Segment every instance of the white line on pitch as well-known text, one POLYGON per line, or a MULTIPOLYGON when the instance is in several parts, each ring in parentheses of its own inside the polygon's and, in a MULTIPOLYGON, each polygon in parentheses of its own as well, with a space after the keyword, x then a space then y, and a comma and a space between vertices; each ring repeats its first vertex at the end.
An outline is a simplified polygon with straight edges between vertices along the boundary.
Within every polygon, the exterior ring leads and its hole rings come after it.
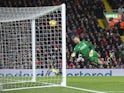
POLYGON ((88 89, 80 88, 70 86, 66 86, 66 88, 69 88, 77 90, 85 91, 93 93, 107 93, 105 92, 97 91, 88 89))
POLYGON ((107 93, 124 93, 124 91, 104 91, 107 93))

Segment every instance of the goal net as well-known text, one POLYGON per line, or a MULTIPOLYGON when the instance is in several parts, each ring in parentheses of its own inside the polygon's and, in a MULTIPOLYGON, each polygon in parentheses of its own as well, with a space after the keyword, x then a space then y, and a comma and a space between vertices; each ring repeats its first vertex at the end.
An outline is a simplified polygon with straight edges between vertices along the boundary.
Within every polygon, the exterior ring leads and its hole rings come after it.
POLYGON ((65 23, 65 5, 63 4, 58 6, 38 7, 15 8, 9 8, 1 7, 0 10, 0 86, 3 90, 4 91, 20 89, 31 88, 59 86, 66 86, 66 41, 65 28, 66 30, 65 23))

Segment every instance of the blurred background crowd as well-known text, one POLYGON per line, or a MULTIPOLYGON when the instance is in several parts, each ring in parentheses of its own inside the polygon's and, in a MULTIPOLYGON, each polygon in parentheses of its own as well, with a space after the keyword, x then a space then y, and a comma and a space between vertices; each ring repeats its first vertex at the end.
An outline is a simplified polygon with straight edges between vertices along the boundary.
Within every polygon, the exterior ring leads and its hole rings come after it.
MULTIPOLYGON (((110 68, 124 68, 124 46, 121 40, 120 35, 118 28, 119 27, 111 28, 104 28, 104 29, 99 26, 97 19, 99 18, 103 18, 104 16, 103 12, 104 10, 104 4, 100 1, 102 0, 18 0, 20 1, 14 0, 3 0, 0 2, 0 6, 5 7, 28 7, 26 6, 32 7, 36 7, 52 5, 59 5, 63 3, 67 4, 66 5, 66 13, 67 11, 66 18, 66 23, 67 28, 66 33, 66 37, 67 43, 66 41, 67 50, 66 48, 67 60, 67 68, 110 68), (76 36, 80 37, 81 40, 85 39, 86 40, 93 44, 95 46, 95 50, 100 54, 101 54, 101 60, 103 60, 105 61, 107 65, 106 67, 96 66, 92 65, 92 62, 90 62, 86 59, 82 58, 82 55, 78 54, 75 58, 71 58, 70 56, 73 51, 73 49, 75 45, 72 40, 73 35, 74 36, 76 36)), ((108 0, 108 1, 112 7, 112 8, 117 9, 124 6, 123 0, 108 0)))

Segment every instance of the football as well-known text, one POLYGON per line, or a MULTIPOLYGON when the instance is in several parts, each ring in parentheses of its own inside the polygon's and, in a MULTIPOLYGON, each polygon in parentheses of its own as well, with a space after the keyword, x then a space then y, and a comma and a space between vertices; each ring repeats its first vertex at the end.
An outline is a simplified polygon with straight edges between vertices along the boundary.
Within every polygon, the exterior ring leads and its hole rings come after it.
POLYGON ((51 20, 50 22, 49 20, 49 25, 53 27, 57 25, 57 22, 55 20, 51 20))

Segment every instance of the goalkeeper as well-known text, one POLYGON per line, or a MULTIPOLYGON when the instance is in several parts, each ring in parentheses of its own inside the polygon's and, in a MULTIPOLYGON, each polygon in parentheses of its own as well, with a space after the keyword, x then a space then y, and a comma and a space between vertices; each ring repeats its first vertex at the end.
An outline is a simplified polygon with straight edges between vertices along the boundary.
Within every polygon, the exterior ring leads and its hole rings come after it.
POLYGON ((93 64, 98 64, 102 65, 105 63, 99 59, 100 57, 100 55, 95 51, 94 46, 90 43, 84 40, 82 41, 80 41, 79 37, 76 37, 76 35, 73 39, 73 40, 76 45, 74 48, 74 51, 71 55, 71 57, 75 57, 76 55, 76 53, 78 53, 82 54, 83 57, 89 60, 89 61, 95 63, 93 64))

